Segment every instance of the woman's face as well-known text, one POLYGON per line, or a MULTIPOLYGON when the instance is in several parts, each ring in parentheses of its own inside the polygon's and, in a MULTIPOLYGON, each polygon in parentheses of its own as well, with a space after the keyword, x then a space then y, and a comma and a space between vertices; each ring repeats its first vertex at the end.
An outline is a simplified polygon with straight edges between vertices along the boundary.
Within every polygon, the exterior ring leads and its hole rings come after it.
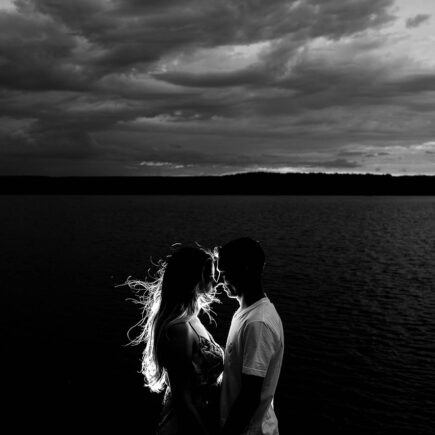
POLYGON ((203 293, 208 293, 212 291, 216 283, 215 282, 215 268, 214 263, 211 258, 206 261, 206 262, 203 269, 202 278, 200 287, 200 291, 203 293))

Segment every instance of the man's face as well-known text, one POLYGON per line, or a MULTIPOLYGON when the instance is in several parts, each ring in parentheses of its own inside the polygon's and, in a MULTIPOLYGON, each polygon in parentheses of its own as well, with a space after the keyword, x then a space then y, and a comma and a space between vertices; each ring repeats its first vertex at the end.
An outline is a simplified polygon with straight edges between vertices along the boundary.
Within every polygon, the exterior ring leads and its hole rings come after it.
POLYGON ((219 281, 223 286, 226 293, 228 297, 233 298, 237 298, 238 294, 232 278, 231 270, 227 268, 225 269, 219 267, 219 261, 218 259, 217 266, 217 270, 219 274, 219 281))

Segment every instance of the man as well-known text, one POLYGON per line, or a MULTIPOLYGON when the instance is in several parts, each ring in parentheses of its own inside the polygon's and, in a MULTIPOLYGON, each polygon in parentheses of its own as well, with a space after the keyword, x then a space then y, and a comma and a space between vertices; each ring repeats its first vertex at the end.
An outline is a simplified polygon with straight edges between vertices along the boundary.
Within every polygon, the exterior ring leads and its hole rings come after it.
POLYGON ((265 262, 265 255, 259 243, 249 238, 239 238, 228 243, 219 249, 218 269, 228 296, 238 300, 240 307, 234 314, 226 344, 220 408, 222 431, 225 435, 236 434, 278 434, 278 423, 273 408, 273 401, 282 363, 284 347, 284 340, 282 324, 277 311, 264 292, 262 282, 262 275, 265 262))

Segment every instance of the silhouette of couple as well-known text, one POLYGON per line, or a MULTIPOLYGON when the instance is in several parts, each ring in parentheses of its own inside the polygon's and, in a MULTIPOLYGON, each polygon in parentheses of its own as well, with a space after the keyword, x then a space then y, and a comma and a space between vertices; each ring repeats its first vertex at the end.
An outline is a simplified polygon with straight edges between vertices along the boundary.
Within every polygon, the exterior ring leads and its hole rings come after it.
POLYGON ((158 435, 192 434, 278 434, 278 423, 273 408, 273 400, 281 368, 284 348, 283 328, 279 315, 265 293, 262 284, 262 275, 265 262, 264 252, 260 244, 250 238, 238 238, 210 252, 198 247, 181 247, 160 264, 160 269, 154 281, 129 281, 130 288, 141 291, 140 301, 143 305, 143 318, 139 324, 141 333, 133 342, 145 344, 142 361, 142 372, 145 378, 145 385, 153 392, 165 391, 162 411, 157 430, 158 435), (222 285, 228 296, 237 299, 240 306, 233 316, 226 344, 225 351, 217 344, 198 317, 201 312, 209 313, 211 304, 216 301, 216 289, 222 285))

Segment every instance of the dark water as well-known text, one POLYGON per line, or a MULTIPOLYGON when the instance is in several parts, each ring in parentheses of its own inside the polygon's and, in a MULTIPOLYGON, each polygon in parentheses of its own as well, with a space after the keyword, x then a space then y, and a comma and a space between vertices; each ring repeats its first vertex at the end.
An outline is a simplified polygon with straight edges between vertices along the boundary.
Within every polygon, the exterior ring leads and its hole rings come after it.
MULTIPOLYGON (((205 246, 213 246, 243 235, 249 235, 261 241, 266 252, 265 289, 282 316, 286 337, 285 359, 275 403, 282 433, 303 434, 331 432, 337 434, 434 434, 435 427, 435 197, 191 197, 31 196, 25 197, 3 196, 0 200, 0 228, 3 308, 1 323, 6 335, 4 359, 8 367, 5 375, 10 413, 33 411, 33 419, 14 420, 17 425, 44 424, 46 428, 60 428, 52 423, 58 417, 63 425, 86 420, 102 430, 119 420, 131 429, 124 433, 150 433, 156 420, 161 397, 147 393, 138 374, 141 348, 123 346, 128 342, 125 331, 139 319, 138 307, 125 300, 132 295, 126 287, 113 287, 131 275, 141 279, 150 265, 149 257, 164 256, 173 242, 191 243, 195 240, 205 246)), ((224 344, 234 303, 222 297, 223 304, 216 307, 218 326, 209 325, 219 343, 224 344)))

